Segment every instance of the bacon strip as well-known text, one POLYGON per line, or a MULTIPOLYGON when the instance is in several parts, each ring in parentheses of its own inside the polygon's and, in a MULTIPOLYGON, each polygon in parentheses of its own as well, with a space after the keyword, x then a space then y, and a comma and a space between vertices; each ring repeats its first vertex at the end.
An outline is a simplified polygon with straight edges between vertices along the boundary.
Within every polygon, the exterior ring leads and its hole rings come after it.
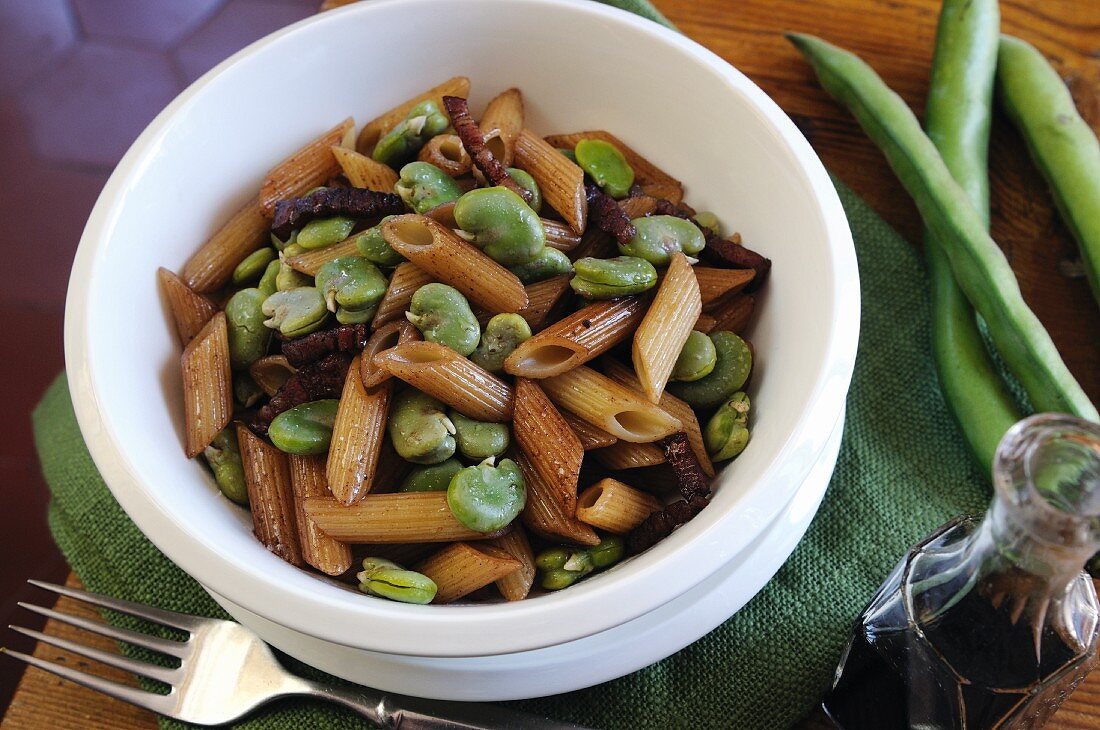
POLYGON ((676 473, 680 492, 682 497, 689 502, 697 498, 707 498, 710 494, 710 481, 700 464, 685 433, 679 432, 665 438, 661 442, 666 458, 676 473))
POLYGON ((283 240, 295 229, 315 219, 336 216, 344 216, 365 219, 401 214, 406 211, 403 202, 397 194, 372 191, 362 188, 325 188, 301 197, 282 200, 276 203, 271 232, 283 240))
POLYGON ((739 234, 734 234, 734 240, 726 240, 708 233, 706 237, 706 245, 698 256, 703 260, 714 265, 726 268, 745 269, 751 269, 755 271, 755 275, 752 281, 745 287, 744 291, 749 292, 757 290, 762 285, 770 270, 772 263, 769 259, 739 243, 740 239, 739 234))
POLYGON ((668 505, 663 509, 651 514, 627 535, 626 546, 628 554, 632 555, 640 553, 667 537, 678 527, 686 523, 707 506, 708 502, 703 496, 688 500, 679 500, 668 505))
POLYGON ((585 187, 588 209, 589 220, 596 228, 613 236, 619 244, 626 245, 636 234, 636 228, 616 201, 610 196, 605 194, 594 183, 586 182, 585 187))
POLYGON ((442 100, 451 121, 467 152, 477 167, 492 185, 506 187, 522 197, 529 204, 532 198, 531 193, 517 184, 508 174, 501 162, 497 160, 485 144, 482 132, 469 114, 468 103, 464 98, 452 96, 443 96, 442 100))
POLYGON ((368 324, 351 324, 337 326, 283 342, 281 350, 290 365, 299 368, 334 352, 354 353, 363 349, 371 334, 368 324))
POLYGON ((340 397, 348 369, 352 360, 352 355, 341 352, 335 352, 318 361, 309 364, 295 372, 266 404, 250 419, 248 424, 253 431, 265 435, 272 420, 279 414, 295 406, 315 400, 340 397))

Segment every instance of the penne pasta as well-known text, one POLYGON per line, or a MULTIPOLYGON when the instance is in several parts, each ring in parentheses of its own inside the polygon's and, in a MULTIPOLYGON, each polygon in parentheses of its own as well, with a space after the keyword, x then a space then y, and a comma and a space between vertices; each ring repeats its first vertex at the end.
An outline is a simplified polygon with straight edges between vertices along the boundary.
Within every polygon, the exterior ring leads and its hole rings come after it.
POLYGON ((473 165, 473 161, 457 135, 451 134, 441 134, 430 139, 421 149, 418 155, 418 160, 432 164, 439 168, 452 177, 456 177, 469 173, 473 165))
POLYGON ((348 545, 335 540, 319 529, 304 511, 303 502, 310 497, 323 497, 329 494, 325 478, 325 458, 321 456, 289 455, 289 471, 294 500, 296 522, 303 560, 308 564, 328 575, 335 576, 345 573, 351 566, 352 554, 348 545))
POLYGON ((432 602, 438 604, 450 603, 523 568, 522 563, 507 552, 491 545, 476 546, 461 542, 456 542, 444 548, 415 566, 414 570, 430 578, 437 585, 437 592, 432 602))
POLYGON ((368 544, 355 546, 356 563, 361 564, 364 557, 379 558, 389 560, 401 566, 407 566, 415 564, 426 558, 439 549, 439 543, 394 543, 392 544, 368 544))
POLYGON ((641 188, 644 194, 653 198, 666 200, 676 205, 681 204, 683 197, 683 187, 677 182, 663 183, 665 182, 653 182, 641 185, 641 188))
POLYGON ((708 334, 714 330, 717 320, 711 315, 703 312, 697 319, 694 329, 704 333, 708 334))
POLYGON ((406 320, 397 320, 388 323, 379 328, 373 333, 363 349, 360 361, 360 377, 363 386, 368 389, 376 387, 389 380, 392 376, 388 371, 375 365, 372 361, 373 355, 406 342, 421 341, 422 337, 418 329, 406 320))
POLYGON ((185 346, 197 335, 219 309, 206 297, 193 291, 175 274, 162 267, 157 270, 158 281, 169 307, 181 344, 185 346))
POLYGON ((568 252, 569 258, 574 262, 579 259, 588 257, 597 258, 610 258, 619 254, 615 243, 611 236, 593 226, 582 235, 580 244, 574 249, 568 252))
POLYGON ((505 167, 510 167, 514 159, 515 140, 524 127, 524 108, 522 94, 518 88, 510 88, 493 98, 488 104, 477 125, 485 137, 486 144, 495 157, 505 167))
POLYGON ((746 329, 754 311, 755 299, 754 295, 740 292, 714 302, 710 307, 710 314, 716 320, 712 331, 729 331, 740 334, 746 329))
POLYGON ((532 331, 538 332, 554 311, 569 300, 571 274, 564 274, 526 286, 525 291, 528 298, 528 305, 517 312, 521 316, 526 320, 532 331))
MULTIPOLYGON (((581 139, 599 139, 610 143, 617 147, 633 170, 635 175, 635 182, 643 187, 652 183, 668 184, 683 189, 680 181, 665 172, 638 153, 612 134, 602 130, 594 130, 558 135, 551 135, 546 137, 546 142, 555 147, 573 149, 581 139)), ((679 199, 671 201, 679 203, 679 199)))
POLYGON ((521 519, 525 527, 534 533, 551 541, 562 540, 581 545, 594 546, 599 544, 600 538, 591 527, 575 519, 572 512, 566 513, 554 495, 553 490, 542 478, 524 453, 520 452, 515 454, 515 460, 523 475, 526 488, 526 502, 521 514, 521 519))
POLYGON ((577 511, 577 519, 600 529, 617 534, 626 534, 643 522, 649 515, 663 508, 662 503, 651 495, 633 488, 613 478, 605 478, 588 488, 580 495, 577 511))
POLYGON ((418 389, 456 409, 464 415, 480 421, 503 422, 512 420, 514 395, 511 386, 448 347, 433 342, 407 342, 375 355, 371 362, 418 389))
POLYGON ((356 149, 362 154, 370 156, 377 142, 384 134, 405 118, 410 110, 422 101, 431 99, 443 110, 442 96, 449 96, 468 98, 471 81, 465 76, 457 76, 447 80, 435 87, 400 104, 368 122, 361 129, 356 142, 356 149))
POLYGON ((270 551, 289 563, 301 567, 304 563, 298 531, 294 495, 287 455, 257 436, 243 424, 238 423, 236 429, 253 522, 255 535, 270 551))
POLYGON ((370 490, 378 464, 392 392, 392 384, 387 382, 370 389, 365 388, 360 377, 360 363, 361 355, 357 355, 348 370, 334 423, 326 467, 326 475, 330 493, 341 504, 352 505, 370 490))
POLYGON ((283 258, 285 263, 292 268, 309 276, 315 276, 323 265, 328 262, 342 257, 359 255, 356 241, 357 235, 333 245, 318 249, 307 250, 300 254, 283 258))
POLYGON ((618 442, 618 438, 607 432, 568 412, 562 412, 563 417, 580 440, 582 447, 585 451, 606 447, 618 442))
POLYGON ((387 435, 383 439, 374 476, 368 492, 372 495, 388 494, 396 492, 398 488, 410 470, 411 464, 398 455, 387 435))
POLYGON ((268 172, 261 186, 260 205, 264 215, 269 219, 273 217, 276 204, 282 200, 302 196, 312 188, 322 185, 341 173, 341 168, 330 148, 337 145, 345 146, 346 139, 353 131, 355 124, 350 117, 300 149, 268 172))
POLYGON ((580 245, 582 238, 578 235, 568 226, 558 221, 542 218, 541 220, 546 236, 546 245, 561 251, 566 252, 571 251, 580 245))
POLYGON ((620 470, 640 468, 657 465, 666 461, 665 453, 661 447, 653 443, 632 443, 620 441, 612 445, 592 451, 592 455, 602 464, 606 467, 613 470, 620 470))
POLYGON ((398 174, 390 167, 356 151, 339 145, 335 145, 330 148, 332 153, 344 175, 352 186, 378 192, 393 193, 395 184, 399 181, 398 174))
POLYGON ((233 410, 233 395, 226 318, 223 312, 218 312, 212 318, 184 349, 180 359, 183 390, 185 425, 185 450, 188 457, 193 458, 202 452, 220 431, 229 424, 233 410))
POLYGON ((505 535, 491 540, 484 543, 504 551, 520 563, 521 568, 496 580, 496 586, 504 598, 509 601, 521 600, 527 596, 533 584, 536 573, 533 553, 524 529, 517 523, 512 525, 511 531, 505 535))
POLYGON ((255 361, 249 368, 249 374, 265 394, 269 396, 274 396, 290 377, 296 372, 296 368, 290 365, 285 356, 281 355, 269 355, 255 361))
POLYGON ((682 429, 681 421, 648 401, 638 393, 585 366, 580 366, 564 373, 541 381, 540 385, 554 403, 622 440, 637 443, 653 442, 682 429))
POLYGON ((559 374, 591 360, 628 338, 639 326, 646 314, 646 300, 640 297, 620 297, 616 299, 597 301, 548 327, 520 344, 505 360, 504 369, 507 373, 528 378, 545 378, 559 374))
POLYGON ((655 212, 657 205, 657 199, 647 195, 627 198, 619 202, 619 206, 627 216, 628 218, 633 219, 647 216, 655 212))
POLYGON ((723 269, 696 265, 693 269, 698 283, 702 305, 706 306, 716 301, 725 295, 740 291, 752 281, 755 275, 755 271, 751 269, 723 269))
POLYGON ((517 312, 527 306, 528 300, 522 283, 516 276, 480 250, 457 236, 452 230, 425 216, 409 214, 390 218, 381 225, 382 235, 392 248, 438 280, 459 290, 472 302, 492 312, 517 312))
POLYGON ((699 287, 692 268, 684 254, 677 252, 672 255, 670 264, 650 307, 635 332, 632 349, 632 359, 636 374, 648 399, 653 403, 658 403, 682 349, 702 310, 699 287))
POLYGON ((529 173, 535 180, 542 194, 543 200, 562 216, 576 234, 583 234, 586 226, 587 202, 584 187, 584 173, 579 167, 540 137, 525 128, 517 137, 515 143, 515 165, 529 173))
POLYGON ((563 513, 572 515, 576 506, 577 488, 584 451, 578 437, 536 382, 520 377, 515 382, 515 402, 512 429, 514 439, 542 480, 548 486, 550 495, 560 503, 563 513))
POLYGON ((413 295, 419 288, 433 280, 431 275, 410 262, 404 262, 397 266, 391 276, 387 290, 379 304, 371 323, 372 328, 379 329, 384 325, 394 321, 405 321, 405 312, 409 309, 413 295))
POLYGON ((195 292, 206 293, 217 291, 229 281, 236 266, 250 254, 265 244, 269 239, 270 221, 265 217, 258 198, 254 198, 243 206, 194 253, 181 270, 180 278, 195 292))
POLYGON ((352 506, 343 506, 332 497, 314 497, 304 501, 305 512, 325 533, 342 542, 380 544, 446 542, 482 539, 499 536, 495 533, 478 533, 464 526, 455 518, 448 505, 446 492, 409 492, 389 494, 369 494, 352 506))

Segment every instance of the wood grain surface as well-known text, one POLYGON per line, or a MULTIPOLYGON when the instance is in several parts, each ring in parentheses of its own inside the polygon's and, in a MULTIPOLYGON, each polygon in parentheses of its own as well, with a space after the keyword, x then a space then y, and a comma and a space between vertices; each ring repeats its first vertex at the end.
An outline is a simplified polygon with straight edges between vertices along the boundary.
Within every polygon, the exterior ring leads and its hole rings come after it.
MULTIPOLYGON (((789 29, 817 34, 861 54, 919 113, 923 109, 939 4, 938 0, 766 0, 657 0, 657 5, 685 33, 738 67, 778 102, 804 132, 827 165, 913 243, 920 240, 920 223, 915 209, 878 152, 861 133, 851 118, 821 91, 808 68, 781 35, 789 29)), ((1000 116, 994 126, 991 160, 993 187, 993 233, 1013 265, 1025 297, 1050 332, 1068 364, 1093 400, 1100 400, 1100 313, 1083 278, 1075 273, 1076 247, 1052 207, 1050 194, 1028 158, 1021 140, 1000 116)), ((1082 111, 1095 127, 1100 126, 1100 0, 1002 0, 1003 30, 1031 41, 1051 59, 1072 89, 1082 111)), ((5 730, 108 728, 114 730, 156 727, 152 715, 63 681, 43 671, 29 669, 2 722, 5 730)), ((1100 674, 1095 674, 1076 691, 1048 727, 1060 730, 1100 728, 1100 674)), ((36 655, 132 682, 121 673, 94 666, 75 655, 39 644, 36 655)), ((50 621, 45 631, 111 649, 113 643, 50 621)), ((89 608, 62 598, 58 609, 83 615, 95 615, 89 608)), ((830 727, 818 714, 800 724, 804 729, 830 727)))

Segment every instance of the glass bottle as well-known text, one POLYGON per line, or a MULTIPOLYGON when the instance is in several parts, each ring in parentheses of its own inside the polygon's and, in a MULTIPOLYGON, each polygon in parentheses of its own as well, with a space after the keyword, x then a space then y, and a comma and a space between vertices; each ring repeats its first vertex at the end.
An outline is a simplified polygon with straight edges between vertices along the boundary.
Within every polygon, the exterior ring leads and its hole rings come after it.
POLYGON ((858 619, 822 708, 844 730, 918 728, 922 730, 995 728, 1002 730, 1042 727, 1092 667, 1096 652, 1100 614, 1093 581, 1081 568, 1100 547, 1100 425, 1059 414, 1040 414, 1019 422, 1005 435, 998 448, 993 469, 994 500, 982 519, 963 517, 951 521, 914 546, 891 573, 858 619))

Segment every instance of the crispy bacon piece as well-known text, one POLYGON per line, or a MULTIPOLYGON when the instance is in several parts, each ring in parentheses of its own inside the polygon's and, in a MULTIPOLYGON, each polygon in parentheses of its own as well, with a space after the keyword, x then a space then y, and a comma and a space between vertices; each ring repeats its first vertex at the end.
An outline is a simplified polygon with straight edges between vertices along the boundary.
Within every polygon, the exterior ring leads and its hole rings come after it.
POLYGON ((334 352, 354 353, 363 349, 371 333, 368 324, 351 324, 337 326, 283 342, 281 350, 290 365, 299 368, 334 352))
POLYGON ((626 245, 636 234, 636 229, 626 214, 613 198, 605 194, 594 184, 586 181, 585 187, 588 209, 589 220, 596 228, 613 236, 619 244, 626 245))
POLYGON ((479 170, 492 185, 506 187, 522 197, 527 203, 531 202, 532 194, 517 184, 508 174, 501 162, 497 160, 485 144, 482 132, 469 114, 468 103, 464 98, 452 96, 443 96, 442 100, 451 121, 467 152, 479 170))
POLYGON ((692 449, 685 433, 679 432, 662 439, 661 444, 668 462, 675 471, 681 496, 689 502, 696 498, 707 498, 710 493, 710 480, 702 469, 697 457, 692 449))
POLYGON ((352 355, 344 352, 334 352, 320 360, 309 364, 296 371, 272 397, 270 401, 255 413, 248 424, 255 432, 266 435, 270 423, 277 415, 295 406, 315 400, 340 397, 348 369, 352 360, 352 355))
POLYGON ((651 514, 628 534, 626 544, 627 554, 634 555, 642 552, 671 534, 673 530, 689 521, 707 506, 708 500, 702 496, 689 500, 679 500, 668 505, 663 509, 651 514))
POLYGON ((705 246, 698 256, 702 259, 713 265, 726 268, 747 269, 752 269, 756 272, 753 280, 745 287, 744 291, 749 292, 757 290, 763 283, 771 267, 771 260, 740 244, 740 235, 735 233, 732 240, 725 240, 707 232, 705 246))
POLYGON ((692 220, 696 212, 692 207, 684 203, 675 204, 664 198, 658 198, 656 208, 653 214, 662 215, 670 215, 689 220, 692 220))
POLYGON ((283 200, 276 203, 271 232, 281 239, 285 239, 295 229, 314 219, 335 216, 345 216, 364 219, 379 218, 388 215, 396 215, 405 212, 405 205, 397 194, 372 191, 362 188, 325 188, 300 197, 283 200))

